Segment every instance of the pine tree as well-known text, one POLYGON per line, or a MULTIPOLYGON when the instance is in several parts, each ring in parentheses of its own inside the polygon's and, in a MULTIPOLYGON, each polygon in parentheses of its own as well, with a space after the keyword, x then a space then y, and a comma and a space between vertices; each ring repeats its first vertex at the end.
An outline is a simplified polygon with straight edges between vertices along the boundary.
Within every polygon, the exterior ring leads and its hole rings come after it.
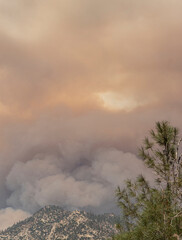
POLYGON ((117 200, 118 204, 122 210, 123 216, 123 222, 117 226, 120 232, 117 236, 113 237, 114 240, 166 240, 179 239, 182 234, 182 155, 180 154, 179 147, 182 140, 179 136, 179 132, 178 129, 170 125, 170 123, 166 121, 156 123, 155 129, 150 131, 150 135, 144 139, 144 144, 139 150, 139 155, 143 160, 145 165, 152 170, 155 175, 155 180, 156 184, 150 185, 142 175, 137 178, 135 182, 128 180, 126 182, 126 187, 122 190, 119 186, 116 191, 117 200))

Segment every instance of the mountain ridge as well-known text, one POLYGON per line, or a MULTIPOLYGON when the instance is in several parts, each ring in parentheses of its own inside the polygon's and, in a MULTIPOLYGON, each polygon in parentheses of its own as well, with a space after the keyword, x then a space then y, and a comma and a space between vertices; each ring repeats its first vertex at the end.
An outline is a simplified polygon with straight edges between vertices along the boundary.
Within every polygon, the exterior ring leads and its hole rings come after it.
POLYGON ((19 222, 8 228, 4 231, 0 232, 0 240, 50 240, 79 240, 102 240, 106 239, 110 237, 116 233, 115 225, 120 219, 113 214, 105 213, 107 214, 97 215, 83 211, 76 210, 74 211, 65 210, 64 208, 52 205, 50 205, 41 209, 34 214, 30 217, 24 220, 19 222))

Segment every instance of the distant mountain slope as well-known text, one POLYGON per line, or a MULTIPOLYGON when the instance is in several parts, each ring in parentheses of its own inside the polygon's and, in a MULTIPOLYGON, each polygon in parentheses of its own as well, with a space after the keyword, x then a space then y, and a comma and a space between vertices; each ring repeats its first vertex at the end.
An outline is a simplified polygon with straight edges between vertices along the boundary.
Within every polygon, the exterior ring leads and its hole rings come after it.
POLYGON ((73 212, 65 210, 60 207, 54 206, 47 206, 37 212, 32 216, 23 221, 16 224, 4 231, 0 233, 0 239, 17 240, 80 240, 103 240, 113 235, 115 231, 115 224, 118 219, 113 214, 95 215, 81 211, 73 211, 73 212))

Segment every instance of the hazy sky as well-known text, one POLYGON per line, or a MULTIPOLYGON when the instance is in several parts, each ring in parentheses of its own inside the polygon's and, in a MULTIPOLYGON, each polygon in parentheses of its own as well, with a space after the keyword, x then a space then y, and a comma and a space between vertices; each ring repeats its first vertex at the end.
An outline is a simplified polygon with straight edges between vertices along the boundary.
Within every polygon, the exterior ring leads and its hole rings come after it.
POLYGON ((49 204, 59 205, 71 209, 77 208, 100 212, 113 212, 115 207, 114 191, 118 185, 123 186, 125 178, 135 178, 140 172, 150 176, 137 155, 137 149, 142 143, 142 139, 158 120, 167 120, 181 129, 182 111, 182 100, 181 96, 182 84, 182 0, 47 0, 0 0, 0 144, 0 224, 3 228, 49 204))

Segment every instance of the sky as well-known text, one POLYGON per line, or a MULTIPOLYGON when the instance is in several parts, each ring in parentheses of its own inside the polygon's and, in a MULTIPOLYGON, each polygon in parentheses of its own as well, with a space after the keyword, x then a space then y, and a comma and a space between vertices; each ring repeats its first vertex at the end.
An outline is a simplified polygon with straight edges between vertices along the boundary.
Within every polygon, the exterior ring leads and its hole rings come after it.
POLYGON ((142 144, 142 140, 154 126, 156 121, 167 120, 181 129, 182 113, 182 100, 181 96, 182 82, 182 0, 176 0, 67 0, 16 0, 12 1, 0 0, 0 158, 0 225, 2 229, 30 215, 45 205, 57 205, 70 209, 83 209, 99 213, 110 212, 116 212, 116 200, 114 193, 117 186, 123 187, 125 179, 130 178, 134 179, 137 175, 143 173, 150 181, 151 173, 137 156, 137 150, 142 144))

